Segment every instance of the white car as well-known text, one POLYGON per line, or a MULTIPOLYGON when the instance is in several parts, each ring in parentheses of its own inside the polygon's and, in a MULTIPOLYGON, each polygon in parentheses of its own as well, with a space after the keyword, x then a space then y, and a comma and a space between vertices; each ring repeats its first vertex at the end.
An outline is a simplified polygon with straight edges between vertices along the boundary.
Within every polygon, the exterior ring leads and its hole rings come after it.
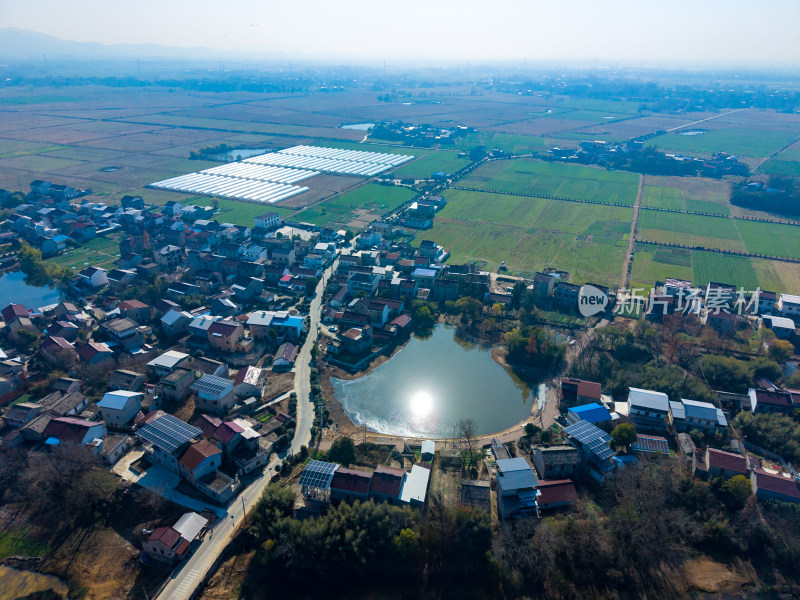
POLYGON ((335 325, 333 325, 329 327, 329 332, 334 333, 335 333, 338 331, 338 327, 335 325))

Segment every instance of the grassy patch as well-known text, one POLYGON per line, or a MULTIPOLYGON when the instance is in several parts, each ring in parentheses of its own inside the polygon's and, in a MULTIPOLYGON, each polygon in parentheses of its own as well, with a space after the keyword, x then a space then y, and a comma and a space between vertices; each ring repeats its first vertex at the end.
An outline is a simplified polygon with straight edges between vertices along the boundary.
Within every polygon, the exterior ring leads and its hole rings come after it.
POLYGON ((319 225, 337 224, 344 225, 357 216, 356 211, 369 211, 378 217, 397 208, 402 204, 413 199, 417 194, 408 188, 367 184, 346 193, 332 197, 316 205, 303 210, 294 217, 296 220, 319 225))
POLYGON ((28 530, 13 530, 0 532, 0 559, 6 558, 12 556, 28 556, 33 557, 45 555, 49 550, 49 545, 45 542, 35 540, 30 537, 28 530))
POLYGON ((425 179, 430 178, 431 174, 435 172, 442 171, 450 175, 471 163, 467 158, 458 158, 458 154, 453 151, 443 150, 439 150, 399 167, 395 172, 398 177, 405 178, 425 179))

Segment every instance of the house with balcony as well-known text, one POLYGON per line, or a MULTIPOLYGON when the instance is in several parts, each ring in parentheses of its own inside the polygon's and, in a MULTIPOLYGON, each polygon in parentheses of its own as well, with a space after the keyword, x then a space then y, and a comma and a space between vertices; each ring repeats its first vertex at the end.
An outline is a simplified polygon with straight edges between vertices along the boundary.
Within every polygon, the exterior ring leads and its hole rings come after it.
POLYGON ((223 353, 231 353, 248 352, 252 350, 254 345, 254 338, 245 335, 245 331, 243 325, 237 321, 223 320, 212 323, 207 332, 209 344, 213 349, 223 353))

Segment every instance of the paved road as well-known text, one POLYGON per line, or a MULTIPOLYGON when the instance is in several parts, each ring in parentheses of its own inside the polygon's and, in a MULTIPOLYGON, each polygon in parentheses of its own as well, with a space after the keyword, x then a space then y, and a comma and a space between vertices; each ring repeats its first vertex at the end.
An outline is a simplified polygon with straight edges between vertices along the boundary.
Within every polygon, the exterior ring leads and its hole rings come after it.
MULTIPOLYGON (((228 508, 226 513, 213 527, 192 556, 174 571, 171 579, 157 596, 157 600, 185 600, 191 596, 197 587, 204 579, 216 560, 234 536, 237 526, 242 522, 244 515, 254 507, 260 498, 263 490, 269 483, 275 468, 283 461, 277 457, 268 464, 265 473, 248 486, 228 508)), ((310 307, 309 332, 306 340, 296 360, 294 384, 297 397, 297 421, 294 438, 290 447, 290 452, 299 452, 301 446, 310 444, 310 431, 314 418, 314 406, 310 399, 310 371, 311 349, 317 340, 323 291, 328 278, 338 264, 338 258, 325 272, 318 286, 310 307)))
POLYGON ((673 132, 691 126, 711 120, 726 116, 740 111, 749 110, 748 108, 740 108, 742 109, 737 109, 724 113, 716 115, 689 123, 676 127, 666 130, 667 133, 673 132))

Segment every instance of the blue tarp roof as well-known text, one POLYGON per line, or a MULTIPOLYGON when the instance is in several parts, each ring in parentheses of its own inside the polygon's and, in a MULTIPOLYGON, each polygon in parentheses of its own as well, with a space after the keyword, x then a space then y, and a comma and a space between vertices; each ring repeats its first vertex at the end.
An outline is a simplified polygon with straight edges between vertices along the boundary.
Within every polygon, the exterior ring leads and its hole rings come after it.
POLYGON ((594 424, 595 423, 607 421, 611 420, 611 414, 605 407, 597 403, 592 403, 590 404, 584 405, 571 408, 567 411, 573 413, 581 419, 594 424))

